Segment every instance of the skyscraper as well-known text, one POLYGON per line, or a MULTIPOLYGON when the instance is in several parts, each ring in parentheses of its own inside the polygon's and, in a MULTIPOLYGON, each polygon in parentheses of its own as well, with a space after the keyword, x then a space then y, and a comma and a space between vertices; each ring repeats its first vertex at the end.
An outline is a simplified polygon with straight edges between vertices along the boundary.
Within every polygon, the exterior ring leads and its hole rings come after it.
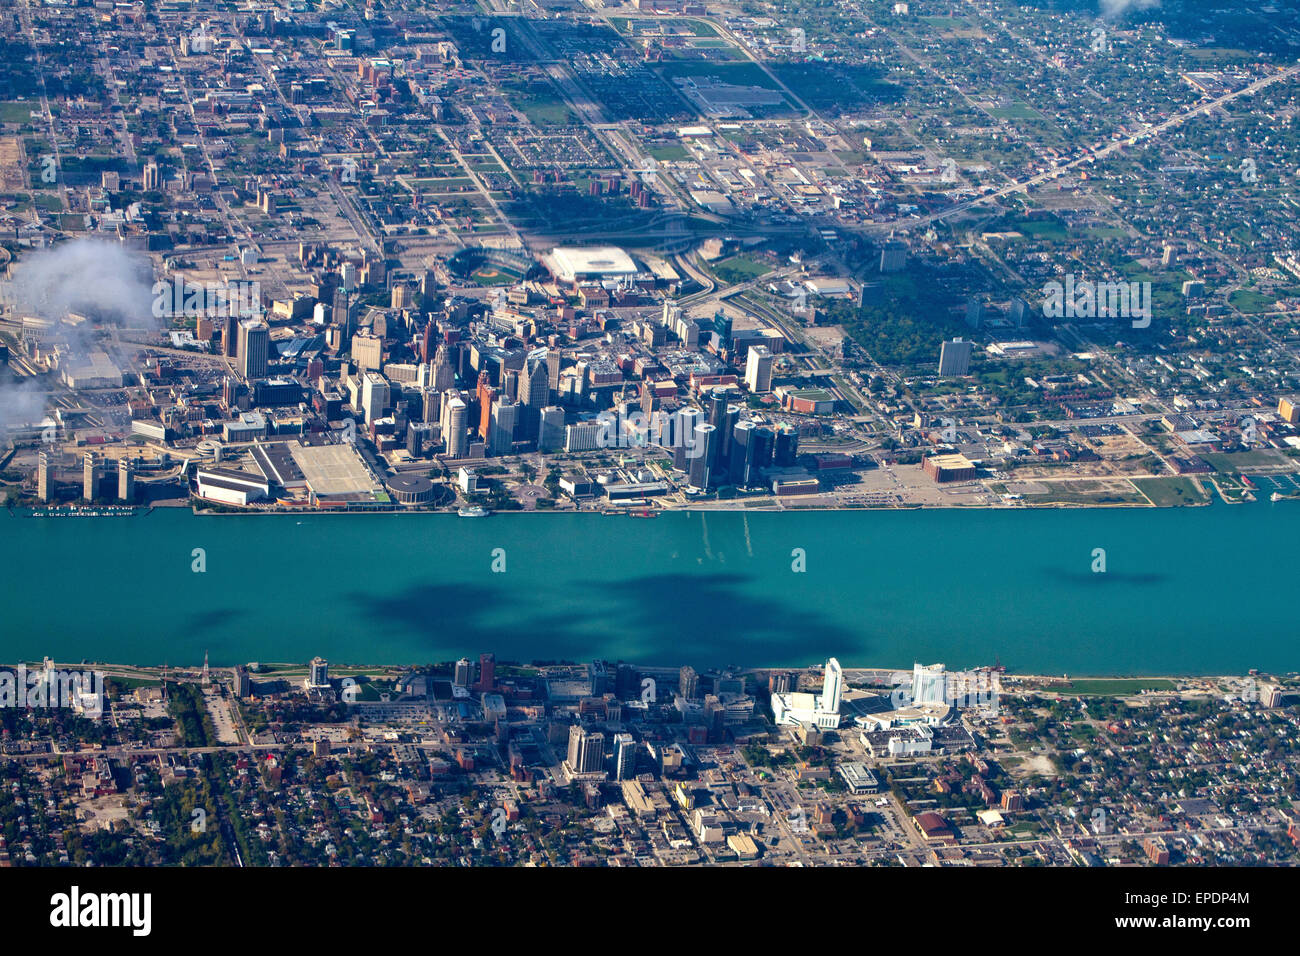
POLYGON ((716 453, 715 445, 717 430, 713 425, 705 423, 697 425, 694 434, 695 447, 692 452, 696 457, 688 460, 688 471, 690 484, 702 490, 707 489, 712 481, 712 460, 716 453))
POLYGON ((750 390, 755 393, 765 393, 771 390, 772 371, 774 359, 771 352, 766 346, 756 345, 749 348, 747 357, 745 381, 750 390))
POLYGON ((522 416, 520 437, 524 440, 536 440, 539 431, 541 411, 549 403, 549 371, 544 355, 537 357, 530 357, 520 375, 519 386, 519 398, 524 408, 522 416))
POLYGON ((681 668, 679 674, 679 691, 682 697, 691 700, 699 697, 700 686, 699 675, 692 666, 686 665, 681 668))
POLYGON ((579 725, 572 725, 569 732, 567 762, 570 772, 580 774, 599 772, 602 768, 604 757, 604 735, 600 733, 590 733, 579 725))
POLYGON ((83 462, 83 493, 82 497, 88 501, 94 500, 98 495, 98 482, 100 475, 100 469, 97 455, 91 452, 84 455, 83 462))
POLYGON ((259 319, 247 319, 239 323, 238 358, 242 377, 247 381, 266 377, 269 359, 269 327, 259 319))
POLYGON ((843 685, 843 675, 841 667, 837 659, 832 657, 826 661, 821 704, 821 709, 825 712, 838 714, 842 697, 843 685))
POLYGON ((789 423, 781 423, 775 428, 774 464, 783 467, 793 466, 796 462, 798 453, 798 430, 789 423))
POLYGON ((123 458, 118 461, 118 489, 117 496, 123 502, 129 504, 134 502, 135 496, 135 463, 129 459, 123 458))
POLYGON ((49 452, 43 451, 39 454, 37 474, 38 496, 43 503, 51 501, 55 491, 54 468, 53 459, 49 452))
POLYGON ((467 429, 467 405, 460 397, 454 396, 444 405, 441 426, 441 430, 448 458, 457 459, 466 457, 468 445, 467 429))
POLYGON ((474 666, 472 662, 466 658, 462 658, 455 663, 453 679, 452 683, 457 686, 468 688, 472 682, 474 666))
POLYGON ((635 777, 637 762, 636 742, 630 733, 618 733, 613 737, 614 749, 614 779, 619 781, 632 779, 635 777))
POLYGON ((490 454, 499 456, 512 454, 520 413, 525 409, 523 405, 517 402, 512 403, 498 400, 492 406, 490 437, 490 454))

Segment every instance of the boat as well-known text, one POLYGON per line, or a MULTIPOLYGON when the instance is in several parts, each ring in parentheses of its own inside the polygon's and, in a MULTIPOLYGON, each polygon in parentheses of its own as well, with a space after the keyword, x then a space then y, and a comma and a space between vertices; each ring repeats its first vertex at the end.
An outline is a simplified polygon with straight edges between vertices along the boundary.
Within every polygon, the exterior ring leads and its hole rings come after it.
POLYGON ((459 517, 484 517, 490 513, 481 506, 475 505, 473 506, 463 507, 458 510, 459 517))
POLYGON ((639 518, 657 518, 659 513, 647 509, 645 510, 627 512, 630 517, 639 518))

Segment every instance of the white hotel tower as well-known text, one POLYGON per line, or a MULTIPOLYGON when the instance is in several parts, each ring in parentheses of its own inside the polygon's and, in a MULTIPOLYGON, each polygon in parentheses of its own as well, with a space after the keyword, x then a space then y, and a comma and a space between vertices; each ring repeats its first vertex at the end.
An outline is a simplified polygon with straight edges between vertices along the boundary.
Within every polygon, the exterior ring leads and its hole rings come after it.
POLYGON ((807 693, 773 694, 771 698, 774 720, 779 725, 810 725, 823 729, 839 728, 840 721, 840 709, 843 692, 843 674, 838 660, 832 657, 826 661, 822 693, 818 695, 807 693))

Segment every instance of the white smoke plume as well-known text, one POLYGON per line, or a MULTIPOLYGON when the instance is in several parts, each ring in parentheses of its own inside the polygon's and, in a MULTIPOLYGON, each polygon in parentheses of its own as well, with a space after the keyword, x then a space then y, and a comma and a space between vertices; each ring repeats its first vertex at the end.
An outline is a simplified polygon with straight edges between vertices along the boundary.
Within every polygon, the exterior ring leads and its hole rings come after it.
POLYGON ((32 379, 13 381, 9 380, 3 371, 0 371, 0 442, 8 438, 9 429, 24 428, 38 424, 46 417, 46 396, 39 383, 32 379))
MULTIPOLYGON (((11 267, 11 279, 0 283, 0 301, 9 309, 11 317, 34 316, 61 324, 53 337, 62 341, 70 354, 84 354, 93 343, 93 322, 114 322, 134 327, 158 325, 152 314, 151 271, 148 260, 113 242, 79 239, 29 253, 11 267), (71 311, 90 319, 83 323, 69 323, 65 320, 71 311)), ((14 379, 7 369, 0 369, 0 435, 13 427, 39 423, 44 416, 47 385, 33 379, 14 379)))
POLYGON ((1160 0, 1100 0, 1100 13, 1106 19, 1111 20, 1116 19, 1133 10, 1149 10, 1160 6, 1160 0))
POLYGON ((152 296, 149 264, 147 260, 130 252, 117 243, 80 239, 59 244, 24 257, 12 267, 12 279, 3 285, 4 298, 14 312, 62 322, 70 311, 85 314, 95 319, 125 321, 133 325, 140 321, 151 321, 152 296))

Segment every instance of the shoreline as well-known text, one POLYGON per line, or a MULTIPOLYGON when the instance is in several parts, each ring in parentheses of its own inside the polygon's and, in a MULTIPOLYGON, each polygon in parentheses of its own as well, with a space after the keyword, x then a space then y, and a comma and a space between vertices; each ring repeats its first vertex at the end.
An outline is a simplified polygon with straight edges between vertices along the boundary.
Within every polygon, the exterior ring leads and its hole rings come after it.
MULTIPOLYGON (((1282 680, 1300 678, 1300 670, 1275 674, 1262 672, 1254 674, 1214 673, 1092 673, 1067 675, 1021 674, 1008 671, 999 672, 1003 681, 1036 682, 1048 685, 1061 685, 1064 690, 1076 682, 1095 681, 1123 682, 1154 681, 1188 681, 1241 680, 1247 678, 1282 680)), ((143 671, 202 671, 203 661, 187 664, 135 664, 101 661, 68 662, 54 660, 53 666, 60 669, 73 670, 99 667, 120 670, 143 671)), ((401 671, 435 666, 435 663, 354 663, 330 660, 331 671, 401 671)), ((259 665, 275 670, 250 672, 270 678, 308 673, 310 662, 258 661, 259 665)), ((911 666, 854 665, 846 664, 842 667, 848 681, 852 680, 854 672, 865 674, 911 673, 911 666)), ((808 664, 758 665, 736 668, 740 674, 754 674, 778 671, 803 671, 817 668, 808 664)), ((581 661, 556 661, 544 664, 497 661, 497 667, 540 669, 546 667, 564 667, 585 666, 581 661)), ((649 671, 676 670, 682 665, 626 662, 649 671)), ((246 664, 211 664, 211 670, 226 671, 246 664)), ((962 669, 966 672, 995 671, 991 664, 962 669)), ((43 665, 38 661, 21 661, 31 671, 43 665)), ((0 663, 0 670, 15 667, 19 664, 0 663)), ((948 671, 952 675, 964 671, 948 671)))

